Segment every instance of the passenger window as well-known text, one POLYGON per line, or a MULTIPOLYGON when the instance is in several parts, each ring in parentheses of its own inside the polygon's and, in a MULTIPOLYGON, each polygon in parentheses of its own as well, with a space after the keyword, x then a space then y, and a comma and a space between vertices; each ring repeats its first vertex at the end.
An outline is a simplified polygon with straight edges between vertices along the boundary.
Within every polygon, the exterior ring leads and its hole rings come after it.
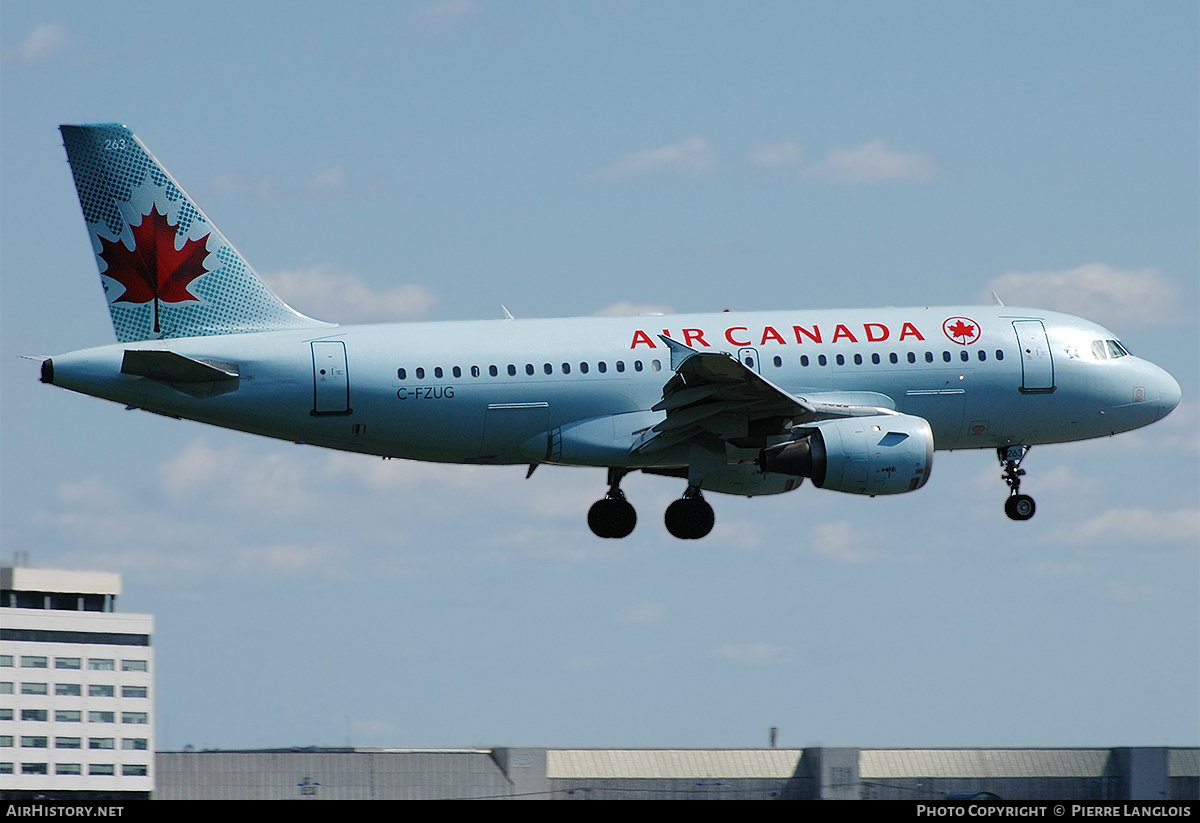
POLYGON ((889 356, 890 363, 895 364, 899 362, 897 353, 892 352, 889 356))
POLYGON ((623 361, 616 361, 616 369, 618 373, 624 373, 625 369, 625 365, 623 361))
POLYGON ((839 354, 836 357, 836 363, 840 366, 845 365, 845 359, 843 355, 839 354))
POLYGON ((951 355, 949 351, 943 351, 943 361, 948 363, 951 362, 951 355))
POLYGON ((460 367, 454 366, 452 370, 452 373, 455 378, 461 378, 462 375, 462 371, 460 367))
POLYGON ((415 370, 415 375, 417 379, 424 379, 425 375, 425 371, 423 367, 417 367, 415 370))
POLYGON ((934 363, 934 358, 933 353, 930 351, 925 352, 925 359, 927 363, 934 363))
POLYGON ((642 361, 638 360, 634 362, 634 370, 639 372, 643 371, 643 365, 642 361))
POLYGON ((776 355, 773 359, 773 363, 776 368, 782 367, 782 358, 776 355))
POLYGON ((969 362, 969 352, 965 349, 960 352, 960 359, 964 362, 969 362))
POLYGON ((531 364, 527 364, 525 368, 526 374, 532 376, 535 372, 535 367, 531 364))
POLYGON ((498 374, 498 369, 496 365, 489 365, 489 375, 495 378, 498 374))
POLYGON ((818 356, 818 364, 823 367, 827 366, 828 362, 827 357, 823 354, 818 356))
POLYGON ((444 373, 442 367, 435 367, 434 374, 435 378, 441 379, 444 373))
POLYGON ((589 370, 589 366, 586 361, 580 363, 579 369, 582 374, 587 374, 589 370))
POLYGON ((476 378, 480 377, 480 367, 472 365, 470 370, 472 377, 476 378))
POLYGON ((809 359, 807 355, 801 355, 800 362, 803 367, 809 367, 809 359))
POLYGON ((406 370, 403 368, 399 368, 397 371, 397 375, 398 379, 402 380, 406 380, 406 370))
POLYGON ((661 370, 661 362, 657 359, 651 360, 651 366, 653 370, 657 372, 661 370))
POLYGON ((984 362, 987 358, 986 355, 986 351, 982 349, 978 351, 978 358, 980 362, 984 362))
POLYGON ((550 375, 553 373, 553 369, 552 364, 545 363, 543 367, 544 372, 546 375, 550 375))
POLYGON ((509 376, 515 376, 517 372, 516 366, 513 364, 509 364, 507 367, 507 372, 509 376))
POLYGON ((1004 359, 1004 355, 1003 350, 997 349, 995 353, 995 358, 999 361, 1004 359))
POLYGON ((564 374, 569 374, 571 370, 569 363, 564 362, 561 366, 562 372, 564 374))
POLYGON ((855 354, 854 359, 855 365, 862 365, 863 359, 861 354, 855 354))
POLYGON ((908 352, 907 357, 908 363, 912 364, 916 363, 916 357, 915 352, 908 352))
POLYGON ((605 361, 599 361, 597 365, 599 372, 603 374, 607 372, 607 366, 605 361))

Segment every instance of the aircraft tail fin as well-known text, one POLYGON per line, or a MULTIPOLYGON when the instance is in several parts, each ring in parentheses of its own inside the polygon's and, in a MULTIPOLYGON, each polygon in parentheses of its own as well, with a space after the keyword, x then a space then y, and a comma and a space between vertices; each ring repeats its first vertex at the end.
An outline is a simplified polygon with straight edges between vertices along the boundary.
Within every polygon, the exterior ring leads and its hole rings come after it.
POLYGON ((328 326, 298 313, 275 296, 262 282, 247 263, 129 129, 121 125, 59 126, 119 342, 328 326))

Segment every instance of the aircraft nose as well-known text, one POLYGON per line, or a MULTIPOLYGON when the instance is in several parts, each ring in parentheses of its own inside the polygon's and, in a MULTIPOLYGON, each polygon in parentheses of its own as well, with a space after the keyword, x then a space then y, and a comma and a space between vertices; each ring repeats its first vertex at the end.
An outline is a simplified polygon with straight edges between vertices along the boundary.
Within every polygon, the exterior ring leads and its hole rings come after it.
POLYGON ((1159 384, 1159 399, 1158 403, 1159 409, 1158 419, 1162 419, 1177 407, 1181 399, 1181 390, 1177 381, 1166 371, 1160 369, 1161 377, 1159 384))

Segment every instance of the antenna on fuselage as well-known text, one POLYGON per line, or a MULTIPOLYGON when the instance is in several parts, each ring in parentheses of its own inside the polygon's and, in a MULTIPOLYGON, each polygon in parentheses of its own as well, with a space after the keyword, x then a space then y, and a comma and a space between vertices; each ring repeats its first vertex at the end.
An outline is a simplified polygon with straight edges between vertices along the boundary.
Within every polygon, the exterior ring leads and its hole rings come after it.
POLYGON ((504 319, 509 320, 514 320, 515 318, 507 308, 501 303, 501 308, 504 314, 504 319))
POLYGON ((993 301, 996 306, 1002 307, 1005 305, 994 290, 991 294, 993 301))

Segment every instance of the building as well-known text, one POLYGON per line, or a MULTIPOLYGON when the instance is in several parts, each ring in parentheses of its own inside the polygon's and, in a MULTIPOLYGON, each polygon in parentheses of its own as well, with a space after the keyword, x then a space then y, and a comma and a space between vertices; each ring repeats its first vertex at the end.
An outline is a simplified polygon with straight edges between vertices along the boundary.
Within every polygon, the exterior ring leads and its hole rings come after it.
POLYGON ((821 747, 804 749, 420 749, 314 748, 247 751, 158 752, 156 799, 332 799, 533 799, 556 800, 667 799, 826 799, 977 800, 1110 802, 1139 800, 1189 802, 1200 800, 1200 749, 1149 747, 1085 749, 870 749, 821 747))
POLYGON ((122 589, 119 574, 12 567, 0 567, 0 798, 59 798, 90 800, 149 798, 154 786, 153 616, 115 612, 115 603, 122 589))

